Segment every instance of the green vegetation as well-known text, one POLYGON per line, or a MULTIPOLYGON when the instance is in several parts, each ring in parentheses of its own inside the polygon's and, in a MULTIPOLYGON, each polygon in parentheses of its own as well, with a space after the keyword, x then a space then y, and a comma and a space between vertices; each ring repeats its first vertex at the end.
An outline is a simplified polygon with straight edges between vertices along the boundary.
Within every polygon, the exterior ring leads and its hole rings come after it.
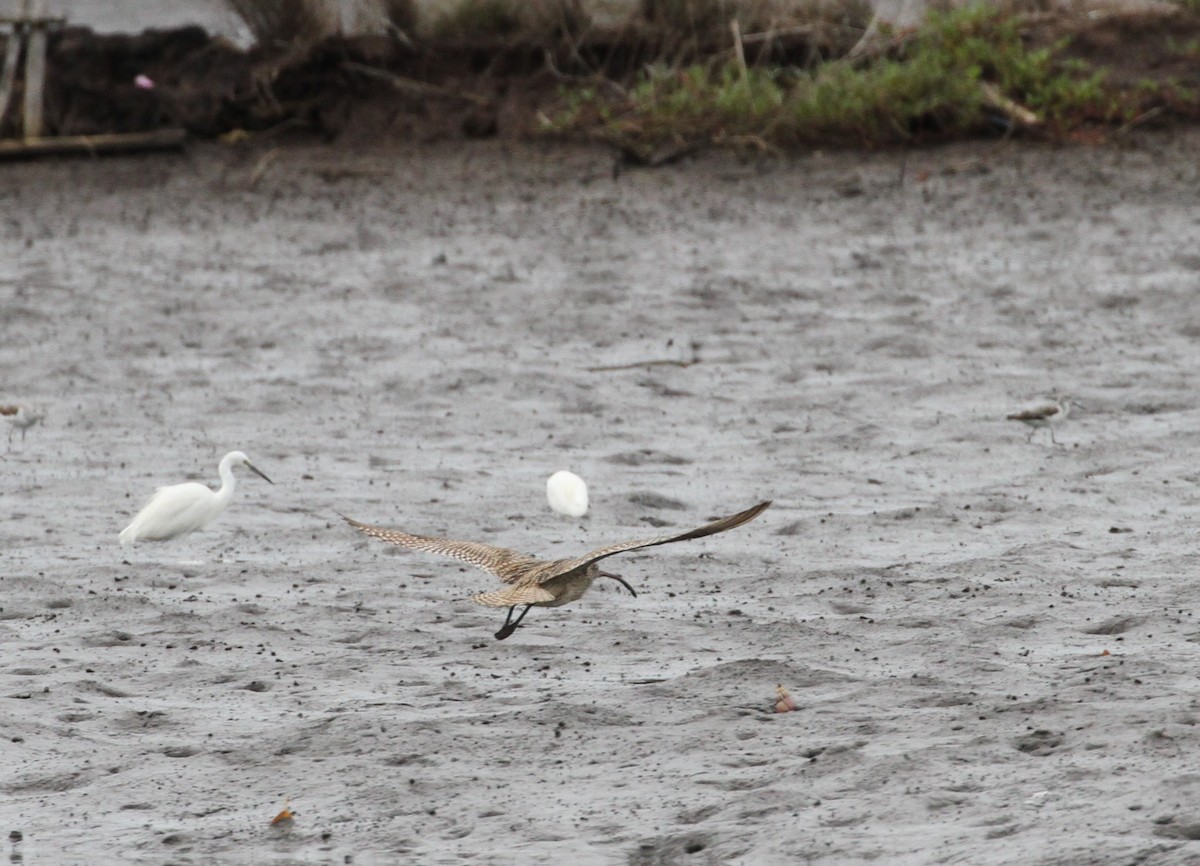
POLYGON ((565 108, 545 124, 548 132, 588 133, 634 147, 670 142, 751 142, 768 147, 830 140, 866 145, 883 145, 1009 124, 1042 127, 1054 132, 1085 121, 1122 121, 1131 116, 1133 104, 1106 89, 1104 74, 1077 61, 1060 59, 1066 43, 1034 49, 1023 43, 1017 20, 980 5, 951 12, 931 14, 923 28, 908 38, 886 40, 887 50, 874 56, 828 62, 810 70, 793 67, 748 67, 737 57, 680 69, 655 67, 642 74, 621 100, 601 96, 594 88, 564 92, 565 108))

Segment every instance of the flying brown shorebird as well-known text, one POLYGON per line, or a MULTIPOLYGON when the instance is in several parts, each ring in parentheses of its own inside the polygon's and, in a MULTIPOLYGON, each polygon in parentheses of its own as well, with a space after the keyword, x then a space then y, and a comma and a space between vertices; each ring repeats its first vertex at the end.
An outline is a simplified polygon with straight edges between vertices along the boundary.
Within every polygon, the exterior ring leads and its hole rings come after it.
POLYGON ((341 515, 349 524, 363 533, 406 548, 449 556, 491 573, 512 586, 474 596, 473 601, 488 606, 509 608, 505 623, 494 637, 503 641, 515 631, 532 606, 558 607, 580 598, 597 578, 604 577, 619 581, 635 598, 637 593, 621 576, 599 570, 597 562, 620 553, 712 535, 738 527, 752 520, 772 504, 765 501, 749 509, 686 532, 608 545, 576 558, 544 560, 509 549, 480 543, 409 534, 403 531, 367 525, 341 515), (513 620, 515 609, 522 604, 525 609, 513 620))

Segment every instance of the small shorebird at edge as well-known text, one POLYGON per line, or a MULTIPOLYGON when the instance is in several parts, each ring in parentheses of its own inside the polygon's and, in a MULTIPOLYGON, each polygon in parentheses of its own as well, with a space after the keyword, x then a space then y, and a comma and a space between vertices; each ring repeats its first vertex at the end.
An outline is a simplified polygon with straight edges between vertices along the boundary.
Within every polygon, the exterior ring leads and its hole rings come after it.
POLYGON ((754 519, 771 505, 771 501, 764 501, 749 509, 689 531, 605 546, 576 558, 544 560, 509 549, 480 543, 414 535, 398 530, 368 525, 341 515, 347 523, 367 535, 411 549, 453 557, 490 573, 512 586, 474 596, 472 600, 482 605, 509 608, 505 623, 495 635, 497 640, 503 640, 513 634, 532 606, 557 607, 580 598, 598 577, 618 580, 635 598, 637 593, 621 576, 600 570, 597 562, 620 553, 712 535, 738 527, 754 519), (524 608, 514 621, 513 614, 521 604, 524 608))
POLYGON ((1051 442, 1057 444, 1054 435, 1054 427, 1064 422, 1069 415, 1072 405, 1069 399, 1065 397, 1054 397, 1044 401, 1032 404, 1019 411, 1006 416, 1007 420, 1019 421, 1031 428, 1027 441, 1031 441, 1034 434, 1039 429, 1045 428, 1049 430, 1051 442))
POLYGON ((0 406, 0 417, 4 418, 10 426, 8 437, 8 442, 11 447, 13 435, 17 430, 21 431, 22 442, 24 442, 27 430, 31 427, 45 420, 46 412, 43 408, 22 404, 0 406))

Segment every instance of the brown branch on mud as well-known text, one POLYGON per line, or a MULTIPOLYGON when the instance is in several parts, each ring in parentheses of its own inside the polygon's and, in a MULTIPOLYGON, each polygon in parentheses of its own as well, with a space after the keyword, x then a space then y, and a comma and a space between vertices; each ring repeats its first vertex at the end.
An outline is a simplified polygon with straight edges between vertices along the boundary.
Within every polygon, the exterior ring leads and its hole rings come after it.
POLYGON ((387 83, 397 90, 418 96, 458 100, 472 103, 481 106, 491 105, 492 100, 478 94, 408 78, 368 65, 352 61, 343 61, 340 67, 387 83))
POLYGON ((767 141, 759 135, 745 134, 734 134, 730 135, 722 134, 713 138, 712 144, 716 146, 728 146, 740 150, 744 148, 751 148, 763 154, 782 156, 783 150, 767 141))
POLYGON ((250 189, 254 188, 265 173, 270 164, 276 160, 281 154, 281 149, 276 147, 269 150, 258 159, 250 174, 248 185, 250 189))
POLYGON ((1123 137, 1141 125, 1161 115, 1166 111, 1166 107, 1160 105, 1147 110, 1127 122, 1120 127, 1113 133, 1114 137, 1123 137))
POLYGON ((50 136, 37 138, 0 140, 0 159, 19 158, 42 155, 61 154, 94 154, 177 149, 183 146, 187 138, 187 132, 179 128, 164 128, 143 132, 64 136, 50 136))
POLYGON ((617 148, 619 154, 613 164, 612 175, 614 180, 618 178, 623 167, 646 168, 657 168, 675 163, 712 145, 711 141, 697 139, 663 146, 648 152, 631 141, 613 140, 606 137, 603 140, 617 148))
POLYGON ((621 371, 653 366, 671 366, 685 368, 692 366, 700 362, 698 358, 688 361, 668 359, 655 359, 631 363, 616 365, 604 365, 585 368, 587 372, 604 372, 621 371))
POLYGON ((795 36, 810 38, 816 33, 815 28, 809 26, 780 28, 756 33, 742 34, 740 39, 744 45, 749 45, 761 43, 770 43, 776 40, 795 36))
POLYGON ((544 49, 544 62, 546 71, 558 82, 579 85, 595 85, 607 88, 619 99, 628 99, 628 91, 617 82, 598 72, 584 76, 567 74, 558 69, 551 50, 544 49))
POLYGON ((1003 95, 997 87, 991 83, 985 81, 979 83, 984 103, 994 110, 998 111, 1018 126, 1032 127, 1040 126, 1042 122, 1036 113, 1003 95))

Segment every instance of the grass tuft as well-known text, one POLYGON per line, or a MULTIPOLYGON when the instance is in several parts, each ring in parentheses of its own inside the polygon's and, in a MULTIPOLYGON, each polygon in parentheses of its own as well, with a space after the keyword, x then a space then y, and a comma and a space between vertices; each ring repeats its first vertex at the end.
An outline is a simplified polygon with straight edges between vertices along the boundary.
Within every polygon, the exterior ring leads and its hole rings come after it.
POLYGON ((664 142, 749 140, 779 147, 828 140, 875 146, 1019 125, 1044 127, 1054 133, 1081 121, 1119 121, 1128 117, 1131 110, 1105 87, 1105 75, 1078 61, 1059 60, 1066 43, 1032 49, 1023 42, 1017 20, 981 4, 954 11, 930 14, 920 31, 894 43, 888 54, 858 63, 848 59, 824 63, 811 70, 794 67, 746 67, 732 58, 676 69, 652 66, 631 86, 625 99, 614 101, 593 89, 568 93, 563 111, 547 122, 549 132, 588 133, 633 147, 664 142))

